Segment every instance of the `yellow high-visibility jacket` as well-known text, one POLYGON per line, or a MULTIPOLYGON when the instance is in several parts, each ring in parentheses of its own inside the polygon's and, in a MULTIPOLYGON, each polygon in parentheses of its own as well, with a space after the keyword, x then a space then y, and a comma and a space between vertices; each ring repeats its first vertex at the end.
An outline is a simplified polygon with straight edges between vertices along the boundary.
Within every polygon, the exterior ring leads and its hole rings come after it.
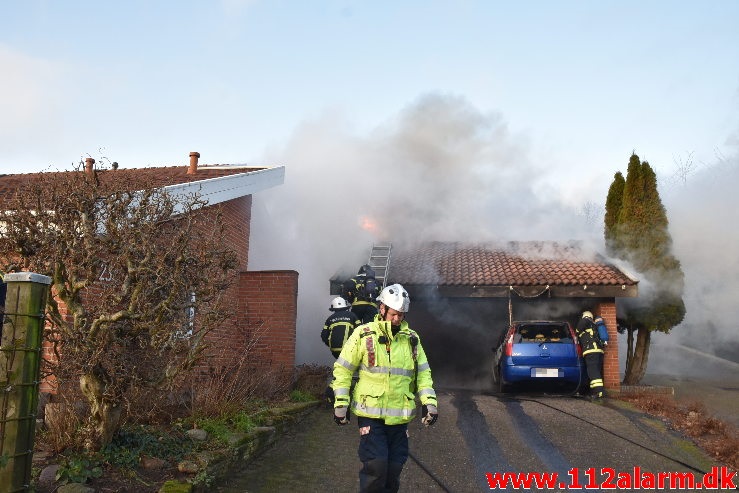
POLYGON ((351 412, 357 416, 381 419, 388 425, 409 423, 416 414, 416 395, 422 404, 438 406, 429 364, 417 333, 410 329, 407 322, 403 321, 398 331, 393 335, 390 322, 382 321, 377 314, 374 321, 358 327, 345 344, 333 368, 334 379, 332 385, 335 396, 335 407, 351 406, 351 412), (359 379, 354 388, 353 396, 349 396, 353 373, 358 370, 359 379))

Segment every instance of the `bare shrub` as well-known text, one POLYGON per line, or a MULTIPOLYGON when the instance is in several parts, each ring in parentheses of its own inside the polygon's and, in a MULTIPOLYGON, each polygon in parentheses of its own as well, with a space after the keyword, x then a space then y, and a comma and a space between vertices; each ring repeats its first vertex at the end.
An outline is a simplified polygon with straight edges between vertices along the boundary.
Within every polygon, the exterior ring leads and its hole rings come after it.
POLYGON ((680 405, 668 397, 632 394, 621 397, 623 400, 633 403, 636 407, 652 415, 661 417, 669 423, 671 427, 691 438, 714 459, 734 468, 739 468, 739 435, 735 427, 709 414, 703 404, 699 402, 692 402, 686 405, 680 405))
POLYGON ((147 424, 154 425, 161 424, 165 425, 174 421, 179 418, 185 418, 189 412, 189 405, 192 400, 191 389, 182 385, 178 385, 171 389, 155 389, 137 386, 131 389, 125 403, 125 414, 123 420, 124 424, 147 424))
POLYGON ((623 396, 623 400, 629 401, 635 404, 639 408, 653 415, 666 417, 669 413, 674 413, 676 409, 676 405, 672 399, 666 396, 662 395, 634 394, 623 396))
POLYGON ((295 369, 295 377, 293 387, 294 390, 299 390, 310 394, 320 399, 324 392, 327 385, 328 385, 331 372, 331 368, 324 365, 309 364, 298 365, 295 369))
POLYGON ((688 412, 695 412, 701 414, 706 414, 707 411, 705 406, 702 402, 698 401, 691 401, 686 405, 685 410, 688 412))
POLYGON ((266 329, 261 323, 248 328, 242 332, 241 346, 237 352, 240 356, 232 360, 227 364, 216 367, 211 366, 204 375, 192 376, 191 414, 203 416, 221 416, 240 411, 256 400, 276 400, 284 396, 290 388, 292 374, 275 367, 270 362, 259 357, 256 350, 266 329))
POLYGON ((46 445, 50 449, 56 453, 69 449, 79 450, 83 447, 85 438, 82 428, 83 420, 82 416, 85 414, 84 406, 69 400, 63 398, 58 402, 50 402, 46 404, 44 412, 44 420, 45 428, 43 432, 39 434, 39 441, 46 445))
POLYGON ((258 366, 247 364, 246 357, 242 357, 231 366, 225 366, 218 368, 211 368, 207 375, 199 378, 193 385, 192 400, 191 404, 192 414, 200 416, 220 416, 234 413, 247 406, 249 402, 259 398, 270 398, 277 392, 273 385, 276 380, 271 371, 266 371, 258 366))
POLYGON ((0 237, 0 264, 5 272, 10 266, 50 276, 53 288, 46 307, 48 341, 53 352, 43 370, 45 376, 52 372, 56 378, 77 381, 90 407, 83 424, 88 434, 87 450, 98 451, 108 444, 120 426, 127 393, 136 386, 163 387, 172 377, 197 365, 205 346, 203 342, 208 334, 222 328, 232 313, 228 292, 236 277, 238 258, 229 243, 229 223, 223 220, 224 206, 209 204, 205 196, 167 191, 155 177, 126 170, 87 169, 82 161, 75 171, 40 173, 18 186, 0 209, 3 233, 0 237))
POLYGON ((724 462, 735 469, 739 469, 739 439, 735 437, 723 437, 722 439, 703 444, 704 448, 708 451, 710 455, 724 462))

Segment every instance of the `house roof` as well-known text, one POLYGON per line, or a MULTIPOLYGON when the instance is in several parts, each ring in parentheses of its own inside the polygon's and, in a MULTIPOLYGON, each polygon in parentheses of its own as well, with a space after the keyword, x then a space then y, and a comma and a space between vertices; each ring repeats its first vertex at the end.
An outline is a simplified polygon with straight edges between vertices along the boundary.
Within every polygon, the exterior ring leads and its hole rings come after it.
POLYGON ((388 271, 388 282, 403 284, 406 288, 432 286, 445 296, 496 297, 508 296, 511 290, 522 296, 537 296, 545 292, 555 296, 572 297, 624 297, 636 296, 637 281, 597 254, 587 254, 578 243, 561 244, 552 242, 512 242, 504 244, 477 244, 430 242, 409 249, 393 248, 388 271))
MULTIPOLYGON (((188 165, 178 166, 96 170, 98 179, 103 182, 114 177, 124 183, 135 178, 139 184, 143 181, 155 187, 165 187, 176 193, 184 193, 195 191, 208 198, 211 205, 229 199, 250 194, 283 183, 284 179, 284 167, 273 168, 238 165, 198 165, 194 173, 188 173, 188 165)), ((50 173, 68 174, 79 173, 83 171, 57 171, 53 172, 0 175, 0 206, 6 202, 20 187, 50 173)))

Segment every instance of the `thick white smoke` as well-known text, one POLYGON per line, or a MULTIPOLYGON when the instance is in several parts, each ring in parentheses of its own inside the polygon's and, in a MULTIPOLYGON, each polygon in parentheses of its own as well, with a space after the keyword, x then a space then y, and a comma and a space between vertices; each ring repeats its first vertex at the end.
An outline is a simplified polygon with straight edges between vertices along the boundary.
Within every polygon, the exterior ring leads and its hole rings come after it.
MULTIPOLYGON (((266 157, 267 162, 286 166, 285 185, 255 195, 252 225, 250 269, 294 269, 300 273, 299 286, 297 362, 329 363, 334 361, 318 337, 330 305, 329 278, 338 274, 347 277, 367 260, 372 243, 390 240, 396 245, 428 240, 453 241, 538 240, 583 241, 586 249, 602 251, 603 206, 608 183, 603 183, 603 197, 584 197, 577 211, 567 204, 573 201, 557 192, 555 171, 543 163, 531 163, 525 138, 510 134, 501 115, 481 113, 462 98, 432 94, 422 97, 372 132, 357 136, 347 121, 330 114, 299 126, 286 146, 266 157)), ((680 363, 686 360, 682 344, 718 351, 738 342, 739 305, 734 301, 739 293, 739 261, 734 250, 739 234, 731 222, 739 199, 739 161, 735 155, 687 175, 660 188, 674 242, 674 251, 685 273, 686 320, 667 337, 656 333, 650 359, 650 373, 690 372, 680 363)), ((613 171, 626 172, 627 155, 622 163, 613 163, 613 171)), ((639 273, 624 265, 625 270, 639 279, 639 273)))
POLYGON ((714 163, 704 163, 693 172, 671 181, 663 193, 665 204, 667 208, 675 255, 681 262, 685 277, 684 299, 687 312, 684 322, 674 329, 669 341, 682 344, 714 353, 739 363, 739 302, 739 259, 736 248, 739 243, 739 232, 734 224, 736 212, 739 208, 739 151, 732 155, 719 157, 714 163))
POLYGON ((284 149, 267 156, 267 162, 286 166, 285 185, 254 195, 250 259, 249 269, 293 269, 299 272, 298 340, 296 357, 299 362, 332 362, 332 358, 320 340, 319 333, 329 312, 329 279, 336 274, 351 275, 367 260, 373 242, 392 241, 394 245, 426 241, 554 240, 565 241, 573 239, 599 242, 603 224, 579 210, 573 210, 555 193, 541 193, 552 188, 546 184, 547 166, 530 163, 526 140, 510 133, 500 115, 481 113, 462 98, 432 94, 423 97, 368 135, 353 135, 347 122, 331 114, 300 126, 284 149))

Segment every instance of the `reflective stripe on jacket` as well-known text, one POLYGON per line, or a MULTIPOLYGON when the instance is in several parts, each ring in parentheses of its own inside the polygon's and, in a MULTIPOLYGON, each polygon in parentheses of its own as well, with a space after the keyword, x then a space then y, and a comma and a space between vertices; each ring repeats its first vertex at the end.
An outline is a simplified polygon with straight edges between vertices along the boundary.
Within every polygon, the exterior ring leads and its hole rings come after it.
POLYGON ((332 384, 335 396, 335 407, 351 405, 352 412, 358 416, 381 419, 388 425, 409 423, 416 414, 416 395, 422 404, 430 404, 438 407, 429 365, 424 351, 417 334, 409 328, 407 322, 403 321, 397 333, 393 336, 390 322, 381 321, 378 314, 373 322, 361 326, 356 329, 345 345, 333 368, 334 380, 332 384), (359 373, 359 380, 354 388, 354 394, 350 400, 349 392, 352 376, 356 369, 359 373), (388 342, 380 342, 383 335, 388 342), (412 341, 415 337, 415 357, 414 359, 414 346, 412 341))
POLYGON ((332 353, 338 354, 356 327, 361 323, 359 319, 348 307, 342 310, 337 311, 327 318, 321 334, 321 338, 325 344, 329 347, 332 353))

